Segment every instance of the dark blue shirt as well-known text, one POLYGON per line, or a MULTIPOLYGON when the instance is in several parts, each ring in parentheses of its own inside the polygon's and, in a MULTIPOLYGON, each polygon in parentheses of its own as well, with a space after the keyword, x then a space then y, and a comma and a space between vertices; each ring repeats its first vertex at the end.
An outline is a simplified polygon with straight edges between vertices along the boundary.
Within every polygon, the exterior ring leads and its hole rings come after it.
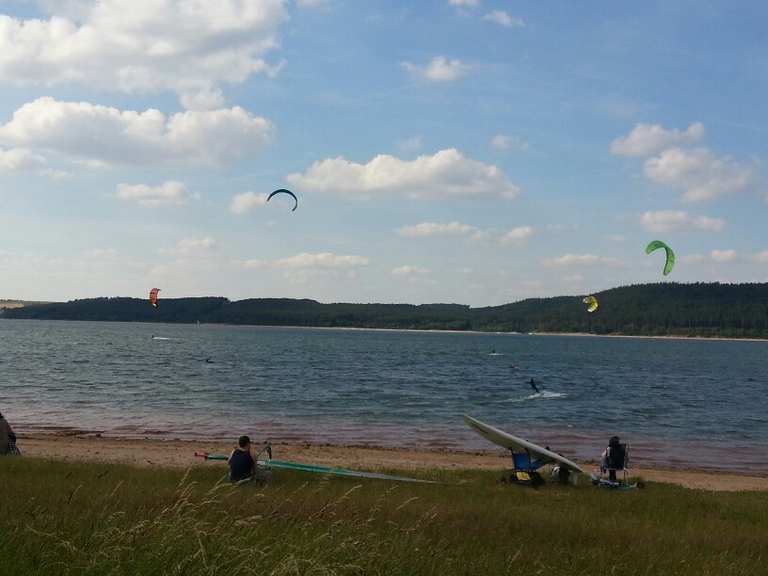
POLYGON ((254 471, 254 461, 250 452, 250 450, 246 451, 235 449, 230 457, 229 462, 230 473, 229 476, 231 481, 236 482, 251 477, 254 471))

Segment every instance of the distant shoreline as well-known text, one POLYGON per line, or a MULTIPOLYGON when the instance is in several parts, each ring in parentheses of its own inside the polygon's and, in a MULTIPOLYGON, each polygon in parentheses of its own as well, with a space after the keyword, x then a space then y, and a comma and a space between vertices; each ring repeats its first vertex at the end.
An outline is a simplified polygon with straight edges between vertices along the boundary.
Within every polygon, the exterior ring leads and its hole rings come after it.
POLYGON ((299 328, 329 330, 356 331, 412 332, 425 333, 440 333, 463 334, 490 335, 539 336, 595 337, 604 338, 645 339, 712 341, 757 342, 768 343, 768 338, 739 338, 715 336, 711 337, 705 336, 649 335, 601 334, 578 332, 514 332, 469 330, 387 328, 339 327, 285 326, 247 325, 249 327, 290 328, 299 328))
POLYGON ((244 324, 209 322, 175 322, 128 320, 93 320, 34 318, 5 318, 0 313, 0 320, 26 321, 73 322, 85 322, 181 326, 207 326, 247 328, 294 329, 353 331, 428 333, 466 334, 479 335, 546 336, 616 338, 631 339, 686 340, 699 341, 754 342, 768 343, 768 338, 709 336, 657 335, 603 334, 580 332, 557 332, 541 331, 527 332, 484 330, 474 330, 407 328, 392 328, 332 326, 283 325, 279 324, 244 324))
POLYGON ((636 335, 614 334, 606 334, 558 332, 533 332, 528 335, 543 336, 557 336, 580 337, 597 337, 614 338, 637 339, 683 340, 704 341, 752 342, 768 343, 768 338, 749 338, 747 337, 741 338, 714 336, 710 337, 706 336, 689 336, 667 335, 636 335))

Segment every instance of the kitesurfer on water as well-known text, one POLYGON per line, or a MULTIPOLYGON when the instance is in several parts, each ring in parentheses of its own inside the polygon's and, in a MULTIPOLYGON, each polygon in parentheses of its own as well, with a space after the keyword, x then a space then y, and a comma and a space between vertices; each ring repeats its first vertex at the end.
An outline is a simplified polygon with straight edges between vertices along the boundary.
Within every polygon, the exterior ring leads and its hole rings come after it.
POLYGON ((252 479, 255 473, 255 462, 251 453, 251 444, 250 439, 247 435, 239 436, 238 442, 238 446, 233 450, 228 459, 229 469, 230 469, 229 476, 231 482, 239 482, 252 479))
POLYGON ((0 412, 0 455, 16 455, 21 454, 16 446, 16 436, 10 425, 0 412))
POLYGON ((541 392, 539 390, 535 383, 534 378, 531 378, 529 382, 529 384, 532 388, 537 394, 541 392))

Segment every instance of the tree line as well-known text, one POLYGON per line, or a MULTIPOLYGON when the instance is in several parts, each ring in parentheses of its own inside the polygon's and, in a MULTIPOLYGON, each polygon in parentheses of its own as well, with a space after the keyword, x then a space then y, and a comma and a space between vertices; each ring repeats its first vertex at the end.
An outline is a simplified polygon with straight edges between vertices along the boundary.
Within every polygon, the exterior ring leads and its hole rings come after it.
POLYGON ((163 299, 158 308, 151 307, 146 300, 120 297, 85 299, 59 303, 33 304, 0 312, 3 318, 59 320, 158 322, 175 323, 209 323, 253 325, 497 331, 502 332, 549 332, 640 335, 661 335, 768 338, 768 283, 729 284, 713 283, 678 284, 674 283, 657 283, 621 287, 595 293, 600 305, 596 312, 588 314, 580 296, 533 298, 499 306, 474 308, 457 304, 363 304, 341 303, 324 304, 308 299, 267 298, 232 301, 222 297, 163 299))

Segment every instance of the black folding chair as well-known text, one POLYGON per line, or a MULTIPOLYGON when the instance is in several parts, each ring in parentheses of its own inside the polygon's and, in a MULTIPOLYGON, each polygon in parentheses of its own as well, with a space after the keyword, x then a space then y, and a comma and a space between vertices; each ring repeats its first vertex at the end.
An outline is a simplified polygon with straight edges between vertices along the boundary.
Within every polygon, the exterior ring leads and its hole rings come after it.
POLYGON ((601 474, 608 473, 608 481, 618 484, 617 473, 621 473, 622 477, 621 482, 627 483, 629 472, 630 448, 628 443, 613 442, 612 438, 607 450, 605 465, 601 469, 601 474))

